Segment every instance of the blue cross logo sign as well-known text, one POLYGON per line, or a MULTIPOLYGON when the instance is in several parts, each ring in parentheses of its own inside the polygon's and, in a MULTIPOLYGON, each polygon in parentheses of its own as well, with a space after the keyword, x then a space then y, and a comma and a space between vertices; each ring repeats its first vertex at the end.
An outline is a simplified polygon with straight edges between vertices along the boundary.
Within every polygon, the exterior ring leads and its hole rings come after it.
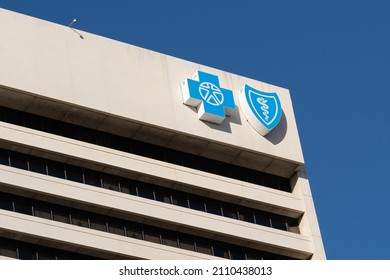
POLYGON ((226 115, 230 115, 235 108, 235 105, 232 91, 220 87, 218 76, 199 71, 194 75, 193 79, 187 79, 182 85, 183 101, 187 106, 197 107, 199 119, 219 124, 225 119, 226 115))

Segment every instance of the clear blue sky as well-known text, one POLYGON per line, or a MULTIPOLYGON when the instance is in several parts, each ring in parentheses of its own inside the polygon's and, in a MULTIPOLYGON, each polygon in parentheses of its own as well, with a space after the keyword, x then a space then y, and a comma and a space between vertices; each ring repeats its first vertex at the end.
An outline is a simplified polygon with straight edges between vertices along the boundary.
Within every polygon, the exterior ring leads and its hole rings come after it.
POLYGON ((333 0, 327 1, 202 0, 194 1, 172 0, 159 1, 143 0, 134 1, 50 0, 0 0, 0 7, 65 25, 77 18, 75 28, 227 71, 290 89, 293 102, 307 168, 328 259, 390 259, 390 202, 390 185, 388 176, 390 172, 390 120, 389 116, 390 94, 390 1, 333 0))

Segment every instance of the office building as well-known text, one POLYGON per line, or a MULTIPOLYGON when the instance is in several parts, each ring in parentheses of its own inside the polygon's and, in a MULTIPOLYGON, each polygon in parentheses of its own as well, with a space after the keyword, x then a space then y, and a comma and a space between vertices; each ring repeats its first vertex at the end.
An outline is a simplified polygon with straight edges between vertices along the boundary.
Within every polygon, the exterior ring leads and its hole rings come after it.
POLYGON ((311 193, 289 91, 282 88, 187 61, 9 11, 0 8, 0 258, 39 259, 326 259, 311 193), (261 117, 271 121, 261 124, 261 117))

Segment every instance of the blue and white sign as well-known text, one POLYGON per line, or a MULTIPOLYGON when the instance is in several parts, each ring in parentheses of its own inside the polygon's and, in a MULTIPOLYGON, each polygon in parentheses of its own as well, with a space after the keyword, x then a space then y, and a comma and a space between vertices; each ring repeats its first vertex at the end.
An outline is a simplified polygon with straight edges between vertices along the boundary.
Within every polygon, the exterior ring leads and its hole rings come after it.
POLYGON ((257 132, 263 136, 269 133, 279 122, 281 118, 282 114, 282 110, 280 101, 278 95, 274 93, 263 92, 246 85, 240 90, 239 98, 240 106, 244 114, 248 121, 257 132))
POLYGON ((235 108, 233 93, 231 90, 225 89, 220 87, 218 76, 199 71, 194 75, 193 79, 187 79, 182 85, 183 102, 187 105, 197 108, 199 119, 219 124, 226 118, 226 115, 230 115, 235 108))

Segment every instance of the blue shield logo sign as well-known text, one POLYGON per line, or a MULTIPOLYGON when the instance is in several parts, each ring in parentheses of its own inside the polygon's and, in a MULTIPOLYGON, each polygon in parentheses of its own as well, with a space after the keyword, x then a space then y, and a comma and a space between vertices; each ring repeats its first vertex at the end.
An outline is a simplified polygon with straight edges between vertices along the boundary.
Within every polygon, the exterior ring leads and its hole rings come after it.
POLYGON ((241 91, 239 97, 240 101, 240 105, 244 114, 248 121, 260 134, 264 136, 270 132, 273 128, 277 126, 281 118, 282 112, 281 104, 278 96, 276 93, 264 92, 253 88, 247 85, 245 85, 241 91))

